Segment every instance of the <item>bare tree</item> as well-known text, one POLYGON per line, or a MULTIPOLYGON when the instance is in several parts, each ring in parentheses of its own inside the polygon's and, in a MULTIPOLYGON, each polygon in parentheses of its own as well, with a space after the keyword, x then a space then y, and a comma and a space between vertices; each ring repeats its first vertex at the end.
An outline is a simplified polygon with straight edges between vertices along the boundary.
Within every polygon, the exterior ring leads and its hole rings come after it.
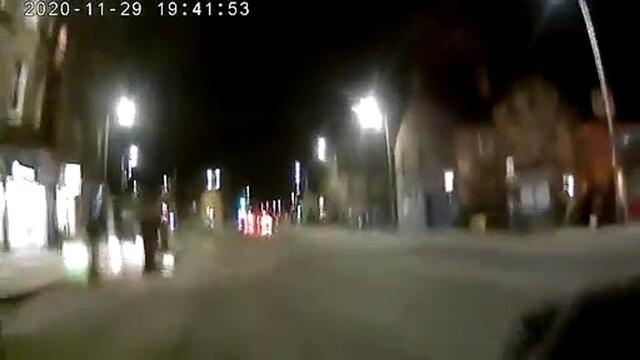
POLYGON ((498 135, 502 140, 502 146, 507 156, 513 156, 517 167, 523 169, 547 168, 551 167, 560 170, 572 169, 573 165, 573 149, 570 129, 574 116, 570 108, 563 103, 555 86, 539 78, 531 78, 517 84, 493 109, 493 121, 498 135))

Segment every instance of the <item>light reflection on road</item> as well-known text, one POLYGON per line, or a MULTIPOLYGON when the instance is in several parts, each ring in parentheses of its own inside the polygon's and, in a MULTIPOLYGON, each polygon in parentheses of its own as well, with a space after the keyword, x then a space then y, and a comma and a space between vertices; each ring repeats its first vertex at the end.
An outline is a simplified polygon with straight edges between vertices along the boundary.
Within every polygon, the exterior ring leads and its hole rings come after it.
MULTIPOLYGON (((98 261, 97 268, 101 278, 140 278, 143 273, 145 256, 142 236, 137 235, 134 241, 121 241, 116 235, 110 235, 106 242, 98 243, 97 254, 98 261)), ((91 259, 91 250, 87 241, 75 239, 63 241, 62 251, 63 261, 69 280, 87 280, 91 259)), ((158 255, 158 264, 162 275, 166 277, 172 276, 175 261, 173 254, 167 252, 158 255)))

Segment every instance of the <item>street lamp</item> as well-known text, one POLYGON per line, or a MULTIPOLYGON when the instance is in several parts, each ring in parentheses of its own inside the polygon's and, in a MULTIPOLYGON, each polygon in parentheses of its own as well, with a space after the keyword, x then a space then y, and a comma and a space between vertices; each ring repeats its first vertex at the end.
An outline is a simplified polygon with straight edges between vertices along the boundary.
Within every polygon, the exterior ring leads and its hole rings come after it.
POLYGON ((116 114, 118 119, 118 123, 120 126, 129 128, 133 126, 136 114, 136 106, 133 100, 126 96, 121 96, 116 107, 116 114))
POLYGON ((379 107, 376 99, 372 96, 368 96, 360 99, 358 103, 352 107, 352 111, 356 113, 360 126, 364 129, 370 129, 378 132, 382 129, 384 120, 382 113, 379 107))
MULTIPOLYGON (((133 100, 128 97, 123 95, 119 99, 115 107, 115 114, 117 118, 117 124, 122 127, 127 128, 131 128, 134 124, 136 113, 136 106, 133 100)), ((110 136, 111 118, 108 114, 105 120, 104 139, 104 153, 103 160, 105 183, 107 182, 109 148, 110 136)), ((136 149, 136 164, 137 162, 137 147, 136 149)))
MULTIPOLYGON (((577 0, 589 39, 596 69, 599 81, 599 85, 603 101, 608 129, 608 135, 610 144, 612 173, 615 190, 616 217, 623 222, 626 222, 627 205, 623 190, 622 170, 618 168, 617 149, 616 150, 615 131, 613 117, 613 97, 608 87, 604 69, 602 62, 600 50, 594 26, 589 8, 585 0, 577 0)), ((557 5, 557 0, 550 3, 552 5, 557 5)))
POLYGON ((389 188, 388 189, 392 224, 395 225, 397 221, 396 203, 394 185, 393 158, 393 154, 391 148, 390 138, 388 123, 380 108, 376 99, 373 95, 369 95, 360 99, 358 103, 354 105, 351 109, 356 115, 361 128, 365 130, 369 129, 378 132, 384 130, 386 158, 387 163, 389 188))

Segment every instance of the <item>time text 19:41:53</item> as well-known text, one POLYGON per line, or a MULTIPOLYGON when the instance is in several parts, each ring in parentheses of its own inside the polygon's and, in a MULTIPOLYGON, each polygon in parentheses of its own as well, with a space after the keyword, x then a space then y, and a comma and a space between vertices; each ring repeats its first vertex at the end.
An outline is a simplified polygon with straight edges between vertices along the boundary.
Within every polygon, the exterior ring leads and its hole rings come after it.
POLYGON ((171 2, 162 1, 157 4, 160 16, 168 16, 172 17, 187 16, 247 16, 250 12, 249 1, 235 1, 191 2, 169 1, 171 2))

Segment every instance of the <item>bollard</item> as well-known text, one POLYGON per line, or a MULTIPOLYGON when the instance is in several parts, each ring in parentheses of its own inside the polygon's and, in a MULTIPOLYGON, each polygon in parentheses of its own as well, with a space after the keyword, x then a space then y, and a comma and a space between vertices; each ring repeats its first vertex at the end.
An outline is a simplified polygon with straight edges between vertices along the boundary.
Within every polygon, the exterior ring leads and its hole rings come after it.
POLYGON ((598 216, 595 214, 591 214, 589 220, 589 227, 591 231, 596 231, 598 227, 598 216))
POLYGON ((473 232, 480 233, 485 233, 486 231, 486 227, 487 219, 486 214, 482 213, 477 213, 472 216, 470 222, 470 227, 473 232))

